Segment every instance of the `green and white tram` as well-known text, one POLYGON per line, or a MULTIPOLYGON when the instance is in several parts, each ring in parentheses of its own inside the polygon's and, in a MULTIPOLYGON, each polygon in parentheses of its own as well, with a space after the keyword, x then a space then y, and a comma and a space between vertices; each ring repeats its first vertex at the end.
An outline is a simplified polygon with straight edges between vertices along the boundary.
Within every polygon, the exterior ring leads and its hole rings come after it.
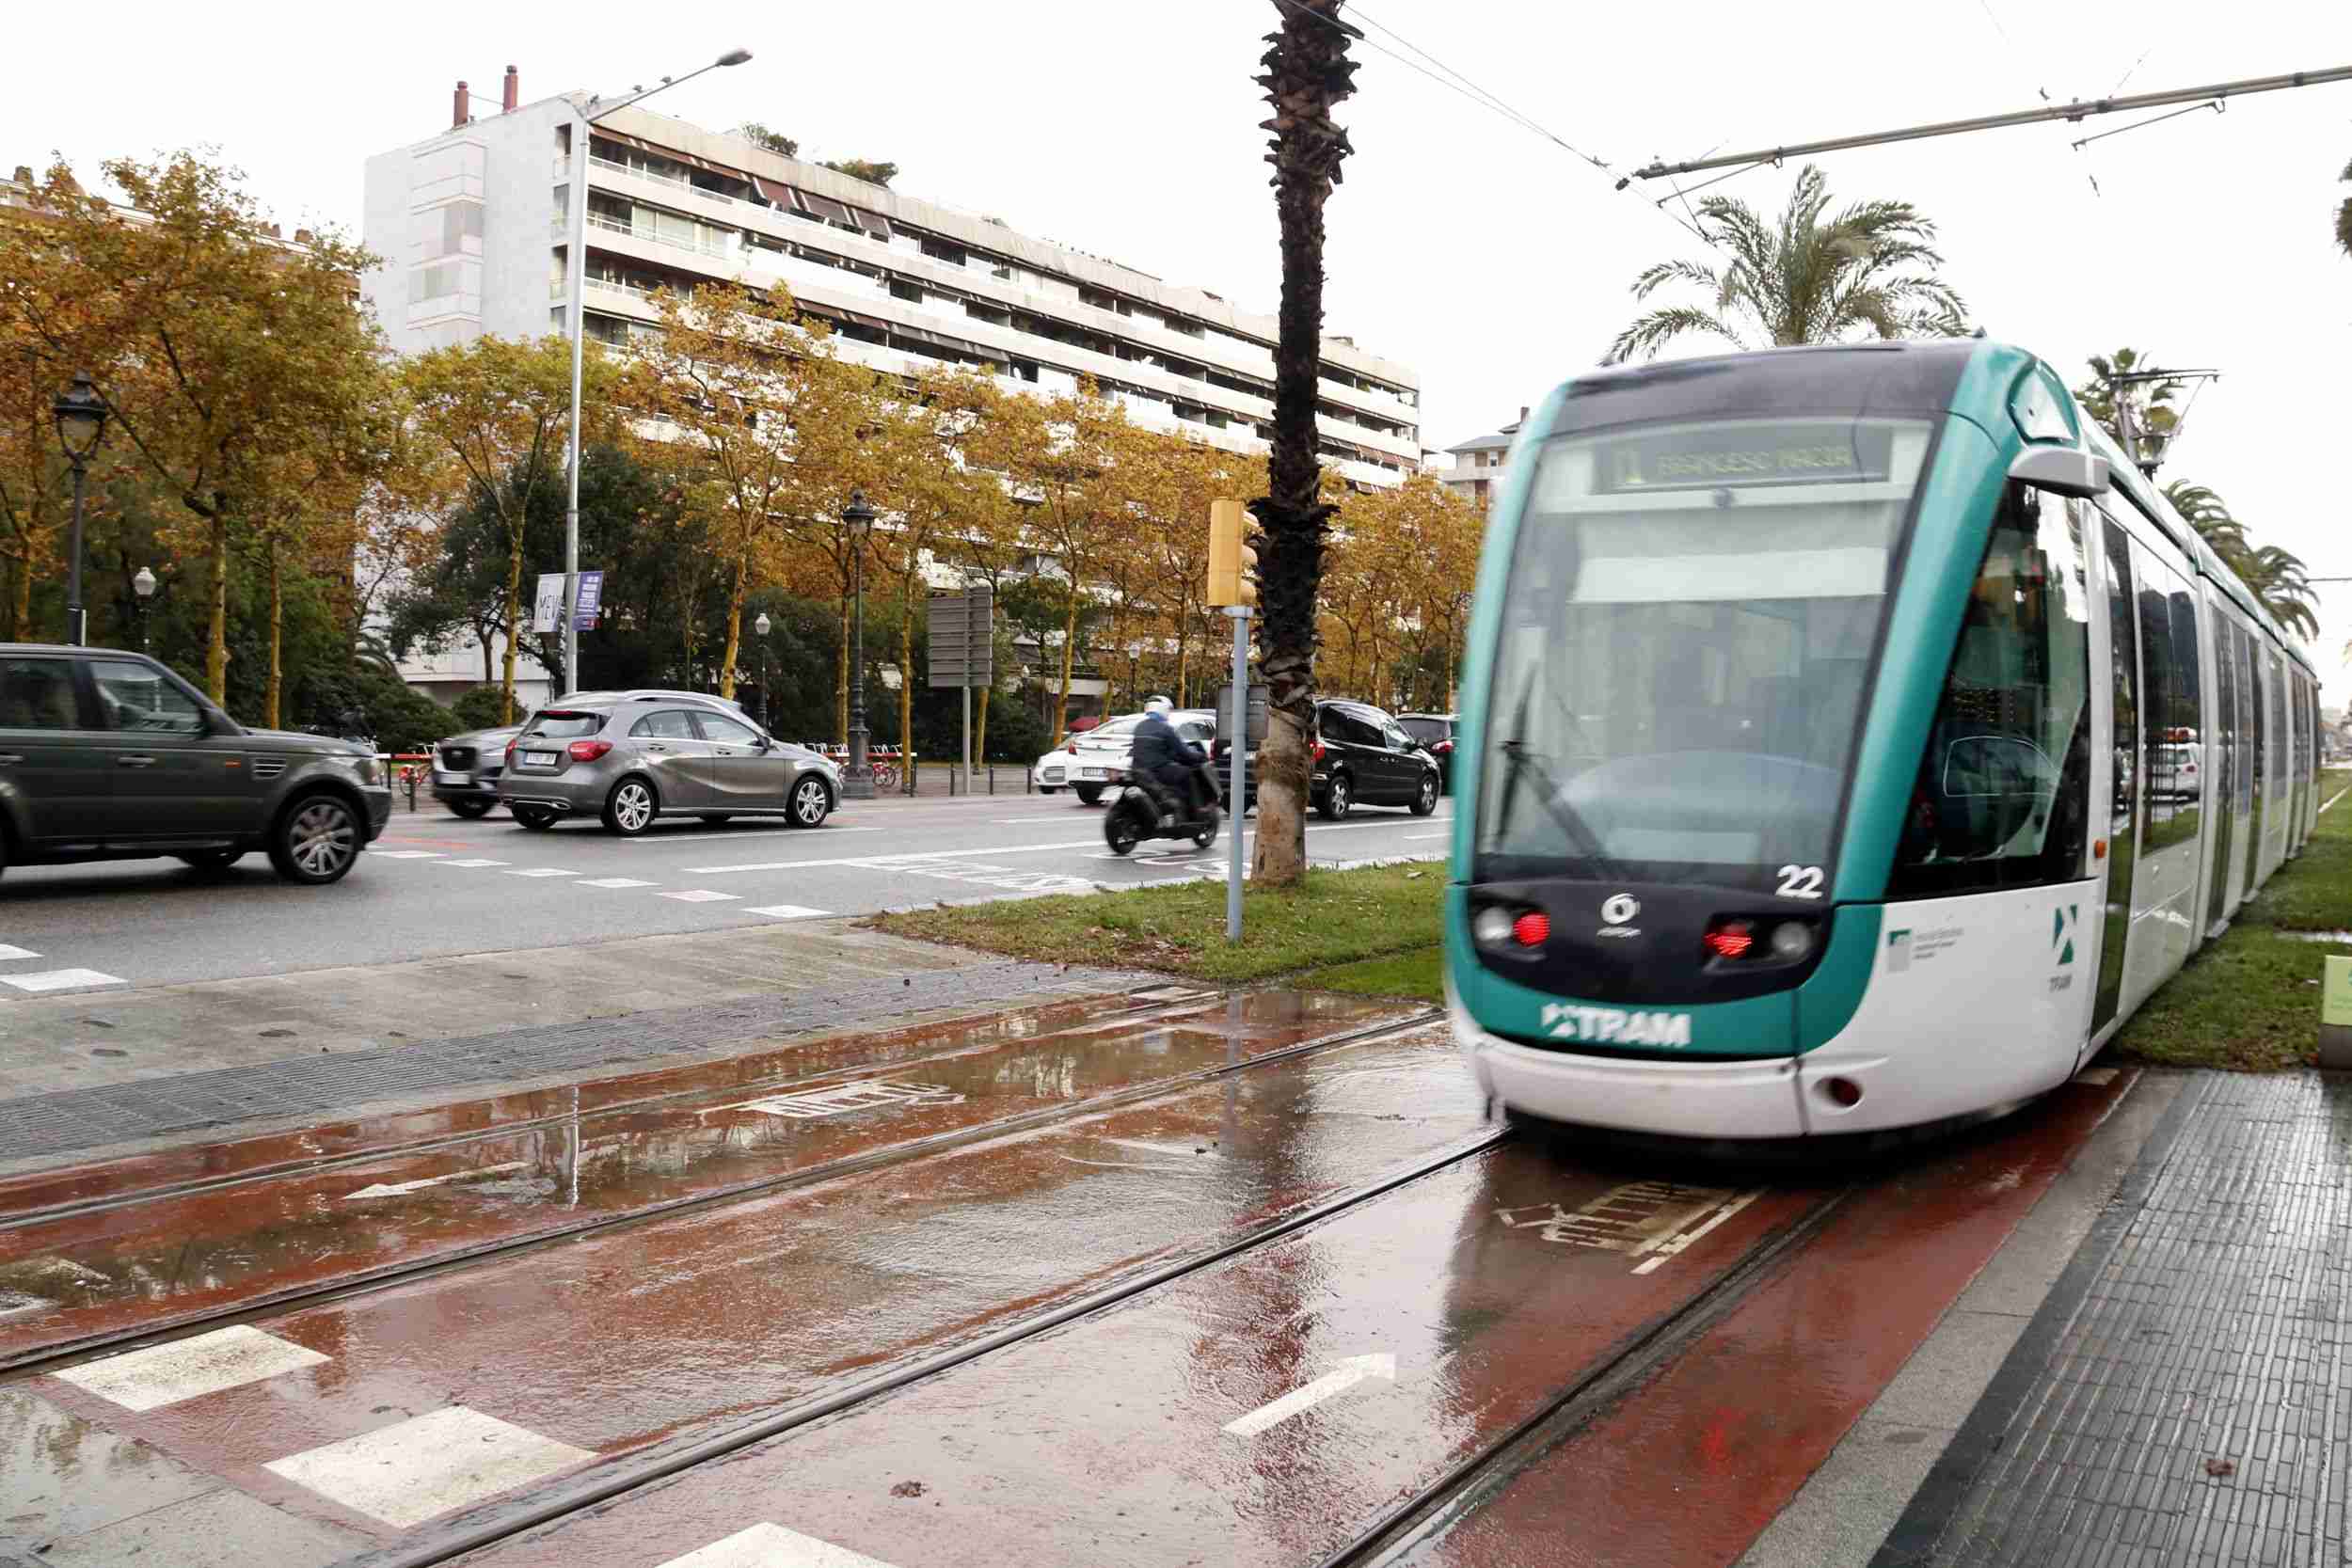
POLYGON ((1447 923, 1448 984, 1457 1033, 1486 1092, 1514 1112, 1563 1122, 1718 1139, 1882 1132, 2008 1108, 2067 1080, 2305 840, 2315 818, 2317 684, 2301 652, 2031 354, 1981 340, 1769 351, 1593 372, 1561 387, 1523 426, 1486 536, 1466 670, 1447 923))

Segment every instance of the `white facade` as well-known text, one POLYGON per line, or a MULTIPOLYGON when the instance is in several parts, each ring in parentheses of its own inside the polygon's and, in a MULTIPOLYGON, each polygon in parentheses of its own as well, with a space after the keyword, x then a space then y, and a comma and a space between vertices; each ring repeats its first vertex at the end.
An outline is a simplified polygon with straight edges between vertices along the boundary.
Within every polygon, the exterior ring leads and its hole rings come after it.
MULTIPOLYGON (((643 109, 621 109, 596 125, 591 144, 585 318, 590 333, 615 343, 651 326, 650 291, 715 279, 788 288, 803 309, 830 321, 846 357, 909 373, 942 361, 990 368, 1007 387, 1052 394, 1089 375, 1141 422, 1241 451, 1262 451, 1272 414, 1274 318, 1240 311, 1217 296, 1015 232, 996 220, 911 198, 643 109)), ((413 353, 488 333, 523 339, 561 330, 566 303, 569 98, 553 98, 478 119, 367 161, 364 241, 386 263, 366 280, 366 293, 396 350, 413 353)), ((1320 427, 1325 462, 1357 485, 1394 486, 1421 464, 1418 380, 1412 372, 1336 337, 1325 339, 1320 427)))
POLYGON ((1489 504, 1502 484, 1511 447, 1530 410, 1522 406, 1518 420, 1503 427, 1500 432, 1484 435, 1445 450, 1453 464, 1436 470, 1439 481, 1449 489, 1467 498, 1483 509, 1489 504))

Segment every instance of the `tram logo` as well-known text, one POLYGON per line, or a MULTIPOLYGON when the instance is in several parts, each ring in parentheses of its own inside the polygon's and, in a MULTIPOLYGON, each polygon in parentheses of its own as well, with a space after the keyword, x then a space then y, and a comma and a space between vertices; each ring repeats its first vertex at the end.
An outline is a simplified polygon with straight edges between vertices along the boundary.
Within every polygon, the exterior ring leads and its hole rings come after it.
POLYGON ((2052 946, 2057 953, 2056 962, 2059 965, 2073 964, 2074 958, 2074 934, 2078 922, 2078 905, 2070 905, 2055 910, 2052 946))
POLYGON ((1887 935, 1887 969, 1889 973, 1901 973, 1909 970, 1911 959, 1911 943, 1912 932, 1907 928, 1891 930, 1887 935))
POLYGON ((1619 893, 1606 899, 1599 910, 1603 923, 1612 926, 1625 926, 1639 915, 1641 904, 1630 894, 1619 893))
POLYGON ((1585 1006, 1564 1003, 1549 1003, 1542 1008, 1542 1022, 1551 1037, 1581 1042, 1688 1047, 1692 1038, 1691 1014, 1639 1011, 1585 1006))

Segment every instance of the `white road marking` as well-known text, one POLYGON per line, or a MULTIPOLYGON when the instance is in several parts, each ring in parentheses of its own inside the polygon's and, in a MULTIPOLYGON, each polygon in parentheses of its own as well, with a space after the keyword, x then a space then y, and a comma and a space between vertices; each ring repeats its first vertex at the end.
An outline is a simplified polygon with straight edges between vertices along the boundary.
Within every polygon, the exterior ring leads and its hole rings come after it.
MULTIPOLYGON (((895 869, 902 862, 1047 852, 1070 849, 1097 849, 1103 842, 1099 836, 1083 840, 913 852, 903 854, 700 866, 681 868, 688 875, 719 875, 844 866, 883 870, 895 869)), ((1401 825, 1401 820, 1309 825, 1307 831, 1311 836, 1340 832, 1380 829, 1401 825)), ((1254 828, 1245 834, 1246 839, 1255 836, 1254 828)))
POLYGON ((1387 1353, 1351 1356, 1342 1361, 1333 1371, 1223 1426, 1224 1433, 1247 1437, 1266 1430, 1369 1378, 1377 1377, 1393 1382, 1397 1373, 1395 1355, 1387 1353))
POLYGON ((532 1167, 532 1161, 518 1161, 456 1171, 435 1177, 390 1184, 376 1184, 344 1195, 344 1201, 402 1195, 447 1183, 532 1167))
POLYGON ((421 850, 390 850, 371 848, 369 852, 372 857, 378 859, 400 860, 432 860, 444 858, 441 852, 421 850))
POLYGON ((1741 1193, 1717 1209, 1713 1215, 1695 1227, 1649 1245, 1653 1255, 1630 1272, 1639 1275, 1645 1275, 1655 1270, 1760 1196, 1761 1188, 1741 1193))
POLYGON ((577 876, 576 872, 568 869, 549 867, 532 867, 510 870, 509 875, 527 878, 561 878, 577 876))
POLYGON ((84 968, 71 968, 45 972, 0 975, 0 983, 28 992, 43 992, 92 987, 120 985, 128 983, 120 977, 84 968))
POLYGON ((2352 793, 2352 786, 2344 790, 2340 790, 2324 804, 2318 808, 2318 815, 2323 815, 2333 807, 2347 793, 2352 793))
POLYGON ((240 1324, 87 1363, 55 1373, 60 1379, 132 1411, 144 1411, 326 1362, 329 1357, 255 1328, 240 1324))
POLYGON ((595 1459, 595 1455, 463 1406, 452 1406, 269 1463, 264 1468, 358 1513, 404 1528, 595 1459))
POLYGON ((445 865, 471 868, 499 867, 505 865, 509 863, 493 859, 455 859, 443 862, 445 865))
MULTIPOLYGON (((880 826, 844 826, 829 822, 817 830, 787 828, 737 831, 730 829, 717 834, 730 841, 754 837, 781 836, 803 837, 813 832, 827 834, 888 832, 880 826)), ((675 846, 704 835, 699 834, 671 833, 647 835, 619 840, 619 847, 646 847, 675 846)))
POLYGON ((686 902, 734 901, 740 895, 707 890, 684 890, 660 893, 657 896, 686 902))
POLYGON ((933 1104, 957 1104, 964 1101, 966 1096, 945 1085, 877 1080, 852 1083, 747 1102, 740 1108, 795 1119, 813 1119, 887 1105, 933 1104))
POLYGON ((796 919, 823 917, 832 912, 824 910, 792 905, 777 905, 750 908, 743 912, 779 919, 796 919))
POLYGON ((659 885, 647 880, 626 878, 587 879, 575 885, 609 889, 620 889, 649 887, 659 885))
POLYGON ((890 1564, 822 1540, 804 1535, 764 1522, 660 1564, 656 1568, 891 1568, 890 1564))
POLYGON ((1409 840, 1422 840, 1452 837, 1450 830, 1444 832, 1422 833, 1418 833, 1404 835, 1409 840))
POLYGON ((0 944, 0 961, 11 961, 40 958, 41 954, 11 945, 0 944))

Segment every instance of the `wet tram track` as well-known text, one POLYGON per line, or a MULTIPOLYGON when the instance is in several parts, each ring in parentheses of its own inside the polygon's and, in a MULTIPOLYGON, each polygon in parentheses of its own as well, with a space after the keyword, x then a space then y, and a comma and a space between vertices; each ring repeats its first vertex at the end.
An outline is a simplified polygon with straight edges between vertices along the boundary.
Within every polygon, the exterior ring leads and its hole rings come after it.
POLYGON ((269 1133, 21 1178, 0 1189, 36 1206, 0 1217, 0 1376, 37 1375, 101 1353, 127 1350, 644 1223, 835 1180, 1154 1099, 1218 1077, 1427 1025, 1437 1014, 1337 996, 1213 992, 1174 1000, 1057 1004, 558 1089, 504 1095, 295 1133, 269 1133))

